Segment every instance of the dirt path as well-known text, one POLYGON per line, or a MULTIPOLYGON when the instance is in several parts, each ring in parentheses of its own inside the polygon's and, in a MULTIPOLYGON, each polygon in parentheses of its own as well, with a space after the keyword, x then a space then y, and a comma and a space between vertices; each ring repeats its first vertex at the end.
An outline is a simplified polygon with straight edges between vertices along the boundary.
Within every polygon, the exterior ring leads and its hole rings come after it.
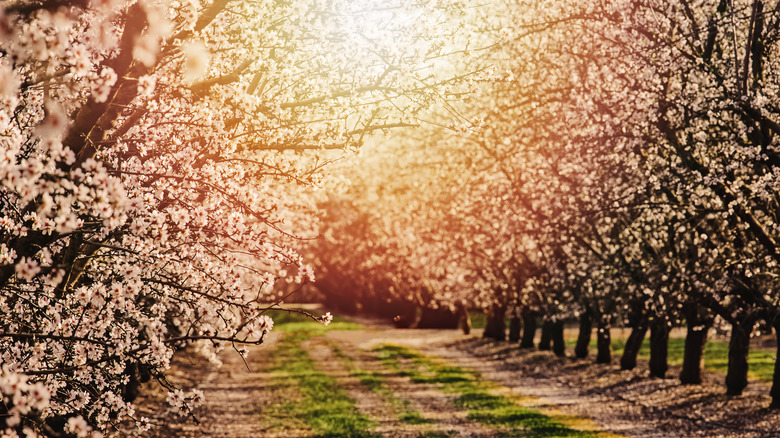
MULTIPOLYGON (((410 412, 418 413, 423 421, 418 424, 400 421, 398 415, 403 413, 397 404, 393 405, 383 398, 361 386, 353 389, 350 394, 356 401, 361 411, 378 420, 381 424, 375 431, 386 437, 418 437, 427 433, 433 435, 437 433, 441 436, 478 438, 495 436, 495 431, 467 419, 467 413, 463 410, 455 408, 452 403, 454 395, 446 394, 429 384, 412 382, 409 377, 396 375, 388 371, 377 359, 354 341, 368 337, 374 337, 384 330, 370 329, 363 331, 335 331, 326 333, 327 339, 337 345, 340 351, 353 363, 355 368, 364 372, 382 376, 389 390, 389 396, 402 404, 410 412)), ((336 363, 331 358, 330 367, 336 363)))
MULTIPOLYGON (((155 383, 147 385, 137 404, 137 414, 151 419, 152 429, 142 436, 155 437, 199 437, 250 438, 276 436, 288 436, 287 431, 278 435, 274 434, 262 420, 261 414, 263 406, 270 404, 274 397, 286 396, 271 386, 268 358, 272 355, 278 334, 269 335, 265 345, 248 347, 246 361, 250 366, 250 371, 234 350, 223 351, 219 356, 223 363, 222 368, 215 368, 201 354, 185 352, 175 357, 169 375, 170 382, 185 389, 199 388, 205 395, 205 404, 196 410, 197 422, 190 418, 183 418, 168 412, 166 406, 166 390, 155 383)), ((298 436, 303 436, 305 431, 291 431, 298 436)))
MULTIPOLYGON (((445 394, 432 385, 422 384, 388 371, 369 350, 376 345, 390 343, 414 348, 429 356, 441 358, 453 365, 478 371, 484 379, 495 382, 527 405, 548 415, 571 419, 568 425, 583 430, 595 429, 623 436, 644 437, 780 437, 780 414, 763 408, 768 405, 768 387, 765 383, 752 382, 742 397, 725 397, 721 376, 706 372, 704 384, 682 386, 674 379, 650 379, 642 363, 635 371, 620 371, 616 365, 596 365, 589 359, 556 358, 548 352, 524 351, 508 343, 485 341, 474 335, 467 337, 454 330, 399 330, 368 320, 361 320, 366 330, 332 331, 305 344, 308 354, 314 359, 317 369, 333 377, 354 401, 357 409, 377 424, 373 432, 385 437, 449 436, 468 437, 496 437, 494 430, 468 420, 464 411, 452 405, 453 395, 445 394), (385 393, 371 392, 350 369, 380 375, 390 391, 385 393), (417 412, 425 421, 418 424, 399 421, 399 409, 417 412), (589 418, 594 421, 576 419, 572 416, 589 418)), ((206 395, 207 405, 197 411, 200 426, 189 420, 170 417, 160 410, 165 398, 161 392, 149 391, 139 405, 139 414, 152 417, 156 425, 149 437, 265 437, 269 436, 302 437, 314 435, 306 426, 281 429, 265 419, 266 409, 279 399, 294 400, 297 395, 289 389, 274 387, 269 369, 275 343, 273 337, 264 345, 250 350, 248 359, 254 370, 249 373, 235 352, 223 351, 224 367, 213 370, 204 359, 188 354, 178 358, 172 369, 172 381, 186 387, 197 385, 206 395)), ((668 375, 675 376, 678 371, 673 366, 668 375)))
MULTIPOLYGON (((780 437, 780 412, 767 409, 769 384, 752 380, 742 397, 726 397, 722 375, 705 371, 702 385, 681 385, 675 378, 659 379, 649 377, 646 364, 641 362, 634 371, 621 371, 617 364, 603 365, 594 364, 592 359, 557 358, 550 352, 521 350, 517 345, 480 339, 477 333, 468 337, 451 330, 394 330, 369 334, 358 332, 333 334, 345 340, 349 339, 365 348, 382 343, 393 343, 413 347, 429 355, 440 357, 455 365, 476 370, 486 379, 496 382, 512 390, 515 394, 531 398, 527 403, 535 407, 593 419, 601 431, 632 437, 780 437)), ((674 377, 679 373, 679 367, 670 367, 667 376, 674 377)))
MULTIPOLYGON (((632 371, 621 371, 617 365, 596 365, 589 359, 580 360, 555 358, 550 352, 524 351, 515 346, 472 338, 430 346, 428 351, 465 366, 480 367, 484 377, 501 383, 522 394, 540 397, 551 407, 573 414, 592 418, 599 423, 601 430, 636 437, 780 437, 780 412, 766 409, 770 402, 768 384, 761 382, 752 382, 741 397, 726 397, 722 374, 705 373, 703 385, 680 385, 676 378, 659 379, 650 377, 645 362, 632 371)), ((680 367, 671 367, 667 375, 674 378, 679 374, 680 367)))

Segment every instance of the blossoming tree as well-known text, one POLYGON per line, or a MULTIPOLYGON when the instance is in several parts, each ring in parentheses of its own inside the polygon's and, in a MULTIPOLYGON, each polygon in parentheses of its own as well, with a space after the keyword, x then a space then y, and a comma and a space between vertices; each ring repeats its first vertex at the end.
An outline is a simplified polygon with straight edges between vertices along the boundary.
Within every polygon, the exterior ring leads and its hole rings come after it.
MULTIPOLYGON (((315 235, 316 223, 302 187, 319 185, 328 161, 324 149, 356 150, 373 132, 414 125, 421 110, 446 98, 468 75, 437 67, 467 54, 454 43, 466 5, 446 2, 288 1, 96 1, 6 1, 0 13, 0 345, 2 409, 0 424, 7 434, 64 431, 82 436, 134 415, 133 400, 138 380, 153 377, 162 380, 174 350, 194 343, 214 360, 225 342, 241 354, 241 343, 260 343, 274 324, 264 313, 268 301, 278 297, 273 283, 283 278, 299 283, 313 280, 313 271, 299 256, 297 237, 315 235)), ((186 413, 203 395, 171 390, 171 405, 186 413)))

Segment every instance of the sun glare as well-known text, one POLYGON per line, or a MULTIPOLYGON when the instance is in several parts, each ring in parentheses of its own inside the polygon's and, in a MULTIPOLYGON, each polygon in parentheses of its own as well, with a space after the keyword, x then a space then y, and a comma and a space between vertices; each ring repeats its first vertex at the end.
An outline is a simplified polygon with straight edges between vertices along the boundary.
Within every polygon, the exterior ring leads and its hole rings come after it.
POLYGON ((352 28, 344 29, 354 37, 364 39, 382 48, 390 48, 398 44, 403 38, 404 31, 414 24, 419 17, 420 12, 417 8, 401 3, 390 3, 371 1, 361 1, 357 2, 348 2, 346 13, 350 18, 352 28))

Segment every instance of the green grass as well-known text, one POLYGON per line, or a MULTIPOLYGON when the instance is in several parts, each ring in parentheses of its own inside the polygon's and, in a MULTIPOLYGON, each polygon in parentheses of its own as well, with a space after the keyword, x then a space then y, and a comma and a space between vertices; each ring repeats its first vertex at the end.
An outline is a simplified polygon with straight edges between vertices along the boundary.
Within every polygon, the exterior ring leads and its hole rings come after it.
POLYGON ((482 312, 471 312, 469 313, 472 326, 473 329, 484 329, 486 325, 487 315, 482 312))
MULTIPOLYGON (((483 329, 486 327, 487 319, 487 314, 483 312, 469 312, 470 317, 473 330, 474 329, 483 329)), ((505 324, 508 329, 509 326, 510 318, 506 316, 505 320, 505 324)))
MULTIPOLYGON (((319 437, 372 438, 379 436, 371 431, 376 424, 357 410, 355 403, 338 385, 336 379, 317 370, 313 360, 305 350, 301 347, 301 343, 312 335, 309 331, 296 331, 288 334, 280 340, 275 358, 275 365, 272 369, 274 384, 283 387, 296 387, 302 399, 282 402, 273 410, 286 413, 288 425, 304 422, 319 437)), ((288 324, 300 324, 300 322, 291 322, 288 324)))
MULTIPOLYGON (((301 313, 274 310, 267 313, 275 320, 275 329, 286 334, 279 342, 275 358, 276 366, 272 368, 274 383, 277 387, 295 388, 302 399, 279 403, 266 413, 279 416, 271 426, 277 429, 310 428, 319 437, 373 438, 379 436, 371 431, 377 424, 358 412, 354 401, 343 392, 334 378, 316 370, 312 359, 301 346, 302 341, 323 335, 330 330, 358 330, 364 328, 360 324, 349 322, 337 317, 327 327, 301 313)), ((395 408, 400 421, 410 424, 422 424, 431 422, 419 413, 409 408, 409 401, 397 398, 381 373, 370 372, 357 368, 350 357, 345 354, 335 342, 324 340, 342 364, 370 390, 378 394, 395 408)), ((420 433, 419 438, 451 437, 451 433, 442 433, 425 431, 420 433)))
POLYGON ((490 384, 482 380, 475 372, 437 362, 410 349, 392 345, 381 345, 374 350, 378 358, 387 366, 402 375, 408 376, 413 382, 434 384, 445 392, 456 394, 455 404, 467 410, 469 419, 498 429, 499 436, 507 437, 547 438, 558 437, 595 437, 595 434, 572 429, 539 412, 518 406, 509 398, 491 393, 490 384), (412 366, 404 366, 402 359, 410 361, 412 366))
MULTIPOLYGON (((751 378, 766 381, 771 381, 773 376, 775 362, 773 350, 763 349, 751 349, 749 353, 749 374, 751 378)), ((706 343, 704 365, 707 370, 726 374, 728 365, 728 343, 720 341, 710 341, 706 343)), ((684 338, 670 338, 668 346, 668 364, 673 365, 682 365, 684 352, 684 338)), ((612 339, 613 356, 618 357, 623 353, 625 345, 625 339, 612 339)), ((639 357, 646 359, 650 357, 649 340, 646 336, 639 352, 639 357)), ((572 346, 576 343, 576 340, 566 340, 567 345, 572 346)), ((595 340, 591 339, 590 347, 595 349, 595 340)))
POLYGON ((306 315, 299 313, 280 310, 271 310, 265 313, 274 320, 274 330, 287 333, 298 332, 308 332, 312 335, 316 335, 323 334, 327 331, 338 330, 359 330, 364 328, 363 325, 345 320, 339 316, 335 316, 332 322, 326 326, 306 315))
POLYGON ((457 432, 451 431, 444 432, 438 431, 431 431, 427 432, 419 433, 418 438, 451 438, 455 436, 457 432))
MULTIPOLYGON (((373 438, 378 436, 374 431, 376 423, 358 411, 354 401, 340 388, 336 379, 316 369, 314 361, 301 344, 310 338, 321 338, 327 330, 362 329, 361 325, 337 319, 327 327, 302 314, 274 311, 270 315, 275 321, 275 329, 285 334, 278 342, 272 369, 272 383, 279 394, 285 394, 263 412, 264 420, 277 430, 309 429, 318 437, 373 438)), ((455 404, 467 411, 469 419, 496 428, 500 437, 550 438, 555 437, 594 437, 592 433, 574 430, 541 413, 519 406, 509 398, 491 394, 491 384, 480 379, 476 373, 435 361, 408 349, 391 346, 381 346, 376 349, 376 356, 386 366, 397 373, 409 376, 413 382, 434 384, 446 392, 456 394, 455 404), (401 365, 401 357, 409 360, 415 365, 410 367, 401 365)), ((410 424, 426 424, 432 421, 409 407, 409 401, 398 397, 388 383, 386 374, 361 370, 334 342, 325 341, 342 364, 368 389, 374 392, 393 406, 400 421, 410 424)), ((419 432, 418 438, 447 438, 454 435, 451 431, 424 431, 419 432)))
POLYGON ((356 366, 351 358, 342 351, 336 343, 331 341, 329 345, 332 350, 342 363, 349 371, 351 375, 358 378, 362 385, 378 395, 395 410, 398 419, 402 422, 409 424, 423 424, 430 423, 433 421, 423 417, 421 413, 410 408, 410 404, 408 400, 397 397, 396 393, 388 386, 385 376, 380 373, 363 370, 356 366))

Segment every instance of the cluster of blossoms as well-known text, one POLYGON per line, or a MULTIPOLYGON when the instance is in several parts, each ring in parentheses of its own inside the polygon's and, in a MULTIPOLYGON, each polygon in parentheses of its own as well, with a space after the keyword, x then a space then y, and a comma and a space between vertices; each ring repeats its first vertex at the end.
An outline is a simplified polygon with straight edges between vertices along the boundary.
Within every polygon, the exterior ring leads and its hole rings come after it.
MULTIPOLYGON (((4 432, 4 436, 13 436, 16 434, 12 428, 20 424, 22 416, 28 414, 32 411, 44 412, 49 406, 50 394, 48 388, 44 385, 40 383, 29 384, 25 376, 13 372, 4 367, 0 376, 0 395, 2 395, 2 403, 6 406, 11 407, 3 414, 7 416, 5 423, 8 428, 4 432)), ((29 435, 30 431, 24 431, 29 435)))
MULTIPOLYGON (((0 374, 0 394, 3 407, 2 414, 5 418, 5 426, 2 437, 7 438, 17 438, 21 436, 28 438, 35 438, 40 436, 34 425, 28 425, 21 427, 21 435, 17 432, 22 424, 22 417, 28 417, 32 414, 45 418, 50 406, 51 394, 48 387, 40 382, 30 382, 26 376, 17 373, 4 366, 0 374)), ((68 418, 62 431, 80 438, 100 438, 104 435, 99 431, 94 430, 81 415, 68 418)))
MULTIPOLYGON (((47 405, 26 410, 27 395, 10 397, 0 425, 14 431, 65 430, 80 436, 133 417, 144 427, 133 406, 139 383, 151 378, 163 379, 175 349, 193 344, 216 362, 221 342, 260 344, 274 323, 264 313, 269 303, 315 277, 299 253, 299 237, 316 235, 316 225, 307 190, 320 184, 329 159, 323 149, 353 150, 372 133, 413 124, 421 111, 443 96, 442 90, 468 90, 467 76, 435 68, 460 54, 451 42, 466 4, 454 7, 446 2, 399 2, 397 11, 376 7, 382 3, 305 0, 286 2, 123 0, 60 2, 16 1, 0 10, 0 316, 0 362, 49 396, 47 405)), ((198 404, 203 395, 172 391, 171 407, 185 413, 198 404)))
POLYGON ((205 399, 202 391, 196 389, 187 394, 180 389, 177 389, 168 393, 167 400, 168 403, 176 414, 180 414, 183 412, 191 412, 203 403, 205 399))

